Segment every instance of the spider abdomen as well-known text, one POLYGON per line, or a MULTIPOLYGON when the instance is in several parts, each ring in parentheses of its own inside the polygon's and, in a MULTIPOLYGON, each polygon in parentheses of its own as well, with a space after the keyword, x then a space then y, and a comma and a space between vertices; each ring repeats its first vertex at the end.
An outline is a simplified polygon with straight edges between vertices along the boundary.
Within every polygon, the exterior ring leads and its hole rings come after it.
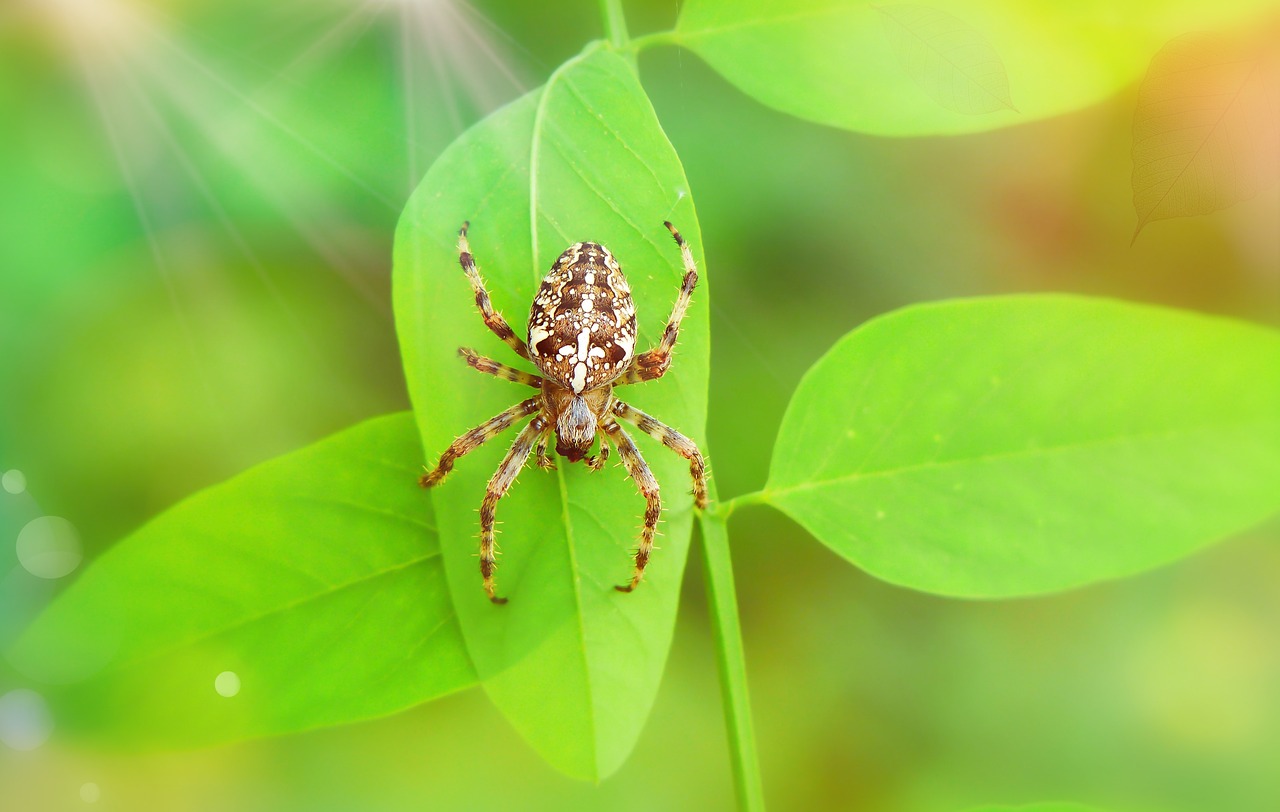
POLYGON ((529 321, 528 342, 530 355, 543 374, 576 394, 606 385, 620 376, 632 361, 637 334, 635 311, 629 286, 617 261, 605 247, 596 243, 585 242, 572 245, 561 254, 544 278, 532 304, 529 321))

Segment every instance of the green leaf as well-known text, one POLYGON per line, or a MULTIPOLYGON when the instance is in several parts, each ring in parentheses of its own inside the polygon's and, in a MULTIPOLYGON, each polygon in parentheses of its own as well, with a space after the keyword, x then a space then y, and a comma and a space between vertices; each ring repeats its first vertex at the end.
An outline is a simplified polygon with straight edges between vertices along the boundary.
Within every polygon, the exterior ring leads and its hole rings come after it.
POLYGON ((959 113, 971 115, 994 112, 1003 109, 1016 110, 1011 98, 1007 72, 1000 56, 979 31, 948 13, 926 6, 893 4, 875 7, 884 22, 884 28, 903 67, 911 78, 932 98, 940 104, 959 113))
POLYGON ((1051 802, 1020 806, 987 806, 968 810, 967 812, 1105 812, 1099 808, 1072 803, 1051 802))
POLYGON ((1270 0, 1227 0, 1207 6, 1195 0, 1147 0, 1118 4, 1034 2, 1023 0, 934 0, 924 5, 877 4, 860 0, 798 0, 786 4, 765 0, 688 0, 683 7, 673 40, 697 53, 743 92, 780 111, 821 123, 874 134, 900 136, 978 132, 1064 113, 1101 101, 1140 77, 1149 57, 1162 42, 1191 28, 1248 19, 1271 6, 1270 0))
POLYGON ((784 417, 764 497, 849 561, 888 581, 930 592, 969 597, 1000 597, 1047 592, 1131 574, 1174 560, 1224 536, 1249 528, 1280 508, 1280 333, 1247 324, 1141 305, 1059 296, 1021 296, 951 302, 908 308, 874 320, 845 337, 805 375, 784 417))
POLYGON ((51 689, 66 726, 111 734, 112 741, 191 746, 308 729, 385 715, 473 684, 475 680, 452 609, 428 501, 413 482, 421 451, 411 414, 403 413, 367 422, 307 448, 266 463, 180 503, 107 551, 40 616, 7 654, 11 662, 32 679, 65 686, 51 689), (239 693, 227 698, 215 690, 215 679, 228 670, 238 677, 239 693))
POLYGON ((1169 42, 1156 54, 1140 86, 1133 124, 1132 171, 1133 202, 1138 218, 1135 237, 1149 221, 1209 213, 1250 198, 1280 177, 1280 30, 1266 29, 1239 32, 1183 35, 1169 42))
MULTIPOLYGON (((462 221, 471 221, 470 245, 495 305, 522 336, 534 294, 555 258, 574 241, 599 241, 611 249, 631 281, 639 319, 640 346, 656 343, 675 299, 683 273, 679 254, 662 221, 675 222, 700 257, 701 239, 683 170, 630 66, 617 55, 594 45, 555 72, 546 86, 499 111, 465 134, 442 155, 411 199, 397 232, 394 280, 396 318, 410 390, 430 463, 458 435, 533 393, 530 388, 477 374, 456 357, 459 345, 528 368, 483 325, 459 263, 455 236, 462 221)), ((498 592, 511 602, 498 607, 485 599, 477 562, 478 513, 486 483, 514 438, 514 430, 460 460, 447 481, 432 490, 450 584, 470 653, 489 696, 533 746, 556 767, 573 776, 595 780, 614 772, 630 752, 653 703, 671 640, 692 521, 688 464, 646 437, 636 439, 663 488, 664 510, 660 542, 641 588, 627 595, 613 589, 627 579, 645 504, 618 464, 596 474, 560 459, 556 472, 530 468, 496 507, 499 526, 498 592)), ((617 394, 700 441, 705 424, 709 356, 706 277, 704 273, 682 328, 675 363, 662 380, 618 390, 617 394)))

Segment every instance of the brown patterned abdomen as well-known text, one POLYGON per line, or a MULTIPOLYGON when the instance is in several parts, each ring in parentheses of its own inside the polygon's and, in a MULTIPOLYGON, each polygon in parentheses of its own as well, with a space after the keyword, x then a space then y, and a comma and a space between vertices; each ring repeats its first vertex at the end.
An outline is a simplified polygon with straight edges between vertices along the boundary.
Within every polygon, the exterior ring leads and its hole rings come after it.
POLYGON ((530 354, 542 373, 576 394, 608 384, 624 371, 633 358, 636 339, 636 319, 630 289, 617 262, 607 249, 597 243, 577 243, 566 250, 556 261, 542 283, 531 308, 528 339, 530 354))

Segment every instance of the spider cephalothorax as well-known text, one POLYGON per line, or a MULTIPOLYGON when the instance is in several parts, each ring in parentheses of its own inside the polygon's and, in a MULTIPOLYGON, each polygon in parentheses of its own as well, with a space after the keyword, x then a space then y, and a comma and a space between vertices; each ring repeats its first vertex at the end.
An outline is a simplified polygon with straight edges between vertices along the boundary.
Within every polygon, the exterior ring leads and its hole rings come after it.
POLYGON ((686 271, 679 296, 658 347, 635 356, 636 320, 630 289, 617 261, 603 245, 587 242, 574 244, 564 251, 543 280, 531 307, 527 345, 495 310, 477 270, 466 237, 468 224, 459 231, 460 262, 474 290, 476 303, 487 326, 522 357, 533 362, 542 373, 541 377, 501 364, 464 347, 458 351, 476 370, 539 389, 539 394, 508 409, 458 438, 442 455, 436 467, 422 476, 419 483, 426 488, 442 482, 456 460, 529 415, 533 415, 489 482, 482 505, 480 565, 485 591, 496 604, 506 600, 496 596, 493 574, 495 566, 494 531, 495 507, 532 453, 539 467, 554 468, 546 449, 554 436, 556 452, 571 462, 583 461, 594 471, 603 467, 612 443, 648 503, 631 582, 616 588, 627 593, 639 584, 647 564, 660 511, 659 485, 634 443, 617 421, 625 419, 689 460, 696 508, 707 506, 704 461, 695 444, 675 430, 613 396, 613 387, 660 378, 669 368, 680 325, 698 277, 691 250, 671 223, 665 223, 681 250, 686 271), (597 456, 587 456, 598 434, 601 439, 597 456))

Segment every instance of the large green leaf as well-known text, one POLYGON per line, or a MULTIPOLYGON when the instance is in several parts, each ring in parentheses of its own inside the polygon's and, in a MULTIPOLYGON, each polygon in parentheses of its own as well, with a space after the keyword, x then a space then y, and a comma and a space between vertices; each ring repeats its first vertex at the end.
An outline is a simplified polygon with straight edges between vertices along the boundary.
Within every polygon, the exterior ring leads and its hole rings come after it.
MULTIPOLYGON (((458 346, 469 346, 503 361, 526 366, 483 325, 459 264, 455 242, 460 223, 471 221, 470 244, 495 304, 522 336, 533 295, 558 254, 575 241, 600 241, 613 251, 630 280, 639 316, 641 346, 658 339, 682 278, 681 259, 662 221, 675 222, 700 256, 701 239, 683 171, 627 61, 595 45, 554 73, 546 86, 497 112, 457 140, 432 168, 406 208, 397 234, 394 279, 396 318, 410 389, 430 462, 464 431, 533 393, 529 388, 476 374, 455 355, 458 346)), ((514 437, 514 431, 460 460, 450 479, 433 490, 449 581, 469 650, 491 698, 543 757, 570 775, 593 779, 611 774, 630 752, 652 705, 670 643, 692 521, 687 464, 647 438, 636 440, 664 488, 663 543, 650 562, 645 584, 629 595, 612 589, 628 578, 644 504, 618 465, 595 474, 561 459, 558 471, 529 470, 499 504, 498 592, 511 602, 498 607, 485 599, 477 564, 478 509, 488 480, 514 437)), ((619 390, 620 395, 697 439, 703 436, 707 398, 709 342, 705 273, 682 329, 675 365, 662 380, 619 390)))
POLYGON ((49 607, 7 653, 11 662, 32 679, 51 684, 67 727, 109 732, 113 740, 188 746, 293 731, 385 715, 473 684, 475 679, 450 602, 429 505, 413 482, 421 449, 410 413, 371 420, 315 445, 264 464, 180 503, 110 549, 49 607), (227 698, 214 689, 221 673, 236 674, 239 693, 227 698))
POLYGON ((1193 0, 1144 0, 1124 3, 1005 0, 932 0, 923 4, 874 3, 867 0, 687 0, 680 16, 674 40, 694 51, 746 93, 779 110, 825 124, 881 135, 949 134, 982 131, 1068 112, 1102 100, 1140 77, 1152 53, 1170 36, 1249 17, 1271 7, 1271 0, 1227 0, 1209 5, 1193 0))
POLYGON ((1103 810, 1094 807, 1071 803, 1052 802, 1020 806, 991 806, 972 809, 967 812, 1103 812, 1103 810))
POLYGON ((1261 327, 1147 306, 1060 296, 1025 296, 959 301, 913 307, 876 319, 845 337, 806 374, 785 415, 764 496, 842 556, 886 581, 951 596, 993 597, 1039 593, 1131 574, 1177 558, 1260 521, 1280 508, 1280 334, 1261 327))

